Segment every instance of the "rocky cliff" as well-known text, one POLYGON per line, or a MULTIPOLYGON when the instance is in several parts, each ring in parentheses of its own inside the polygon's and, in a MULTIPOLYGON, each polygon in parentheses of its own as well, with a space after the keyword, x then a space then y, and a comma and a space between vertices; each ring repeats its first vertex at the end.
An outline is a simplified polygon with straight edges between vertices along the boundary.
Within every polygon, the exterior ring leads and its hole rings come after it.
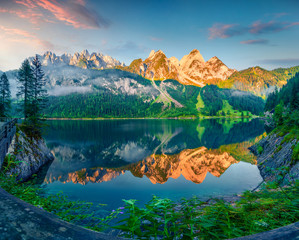
MULTIPOLYGON (((69 65, 79 67, 85 69, 101 69, 112 68, 116 66, 124 66, 124 64, 110 56, 104 55, 101 53, 96 53, 94 52, 90 54, 88 50, 84 50, 80 53, 77 52, 73 55, 66 53, 65 53, 60 56, 56 55, 56 54, 49 51, 48 51, 42 55, 38 55, 38 56, 41 61, 43 66, 62 66, 69 65)), ((32 59, 31 57, 30 60, 32 59)))
POLYGON ((249 148, 257 157, 258 167, 260 171, 261 175, 265 181, 272 181, 276 180, 283 184, 285 184, 289 182, 299 178, 299 164, 293 156, 293 150, 295 145, 299 143, 297 139, 288 140, 287 135, 281 137, 276 134, 270 134, 270 135, 261 140, 256 144, 249 148))
POLYGON ((18 130, 12 141, 12 143, 7 153, 15 157, 14 162, 15 160, 15 166, 11 168, 8 172, 9 175, 17 175, 16 179, 21 181, 25 181, 29 179, 32 175, 37 173, 40 169, 43 166, 47 163, 54 160, 54 157, 50 151, 47 147, 43 139, 32 139, 26 136, 22 131, 18 130))

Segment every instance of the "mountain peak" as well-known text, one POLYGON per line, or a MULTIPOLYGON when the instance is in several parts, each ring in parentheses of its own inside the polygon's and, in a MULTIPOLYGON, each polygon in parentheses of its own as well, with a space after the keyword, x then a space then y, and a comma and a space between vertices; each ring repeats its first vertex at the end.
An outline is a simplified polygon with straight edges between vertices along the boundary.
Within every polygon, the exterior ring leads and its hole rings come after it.
POLYGON ((155 57, 160 55, 164 55, 166 57, 163 51, 161 50, 156 51, 152 50, 151 51, 149 55, 148 59, 151 59, 155 57))
POLYGON ((80 53, 80 54, 87 57, 90 56, 90 55, 87 49, 86 49, 84 50, 80 53))
POLYGON ((194 49, 188 54, 190 55, 186 55, 190 58, 193 58, 195 60, 199 60, 201 62, 205 62, 204 59, 201 54, 199 50, 195 49, 194 49))
POLYGON ((215 56, 211 58, 206 62, 212 63, 216 63, 215 62, 219 61, 223 62, 216 56, 215 56))
POLYGON ((155 50, 151 50, 150 55, 149 53, 149 58, 150 58, 155 54, 155 50))
POLYGON ((188 54, 196 54, 200 53, 199 50, 195 49, 194 49, 188 54))
POLYGON ((202 56, 198 50, 197 49, 193 49, 189 54, 184 56, 180 61, 180 65, 183 72, 190 72, 191 68, 200 68, 204 66, 205 62, 202 56))

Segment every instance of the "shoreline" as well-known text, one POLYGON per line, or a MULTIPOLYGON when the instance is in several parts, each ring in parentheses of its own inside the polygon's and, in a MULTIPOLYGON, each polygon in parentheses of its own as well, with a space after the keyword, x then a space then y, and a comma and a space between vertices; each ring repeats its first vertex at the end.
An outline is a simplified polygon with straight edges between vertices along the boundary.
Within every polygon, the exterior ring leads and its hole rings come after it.
POLYGON ((263 119, 263 117, 261 116, 252 116, 248 117, 234 116, 230 117, 224 116, 206 116, 204 117, 167 117, 163 118, 153 117, 133 118, 112 118, 114 117, 108 118, 45 118, 45 120, 86 120, 90 121, 95 120, 195 120, 200 119, 198 120, 209 119, 252 119, 259 118, 263 119))

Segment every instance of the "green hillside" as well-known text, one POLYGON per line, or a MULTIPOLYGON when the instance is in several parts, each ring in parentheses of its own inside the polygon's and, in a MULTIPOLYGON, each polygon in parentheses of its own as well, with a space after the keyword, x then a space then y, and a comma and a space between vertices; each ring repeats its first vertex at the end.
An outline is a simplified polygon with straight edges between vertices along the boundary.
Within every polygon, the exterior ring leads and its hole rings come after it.
MULTIPOLYGON (((237 90, 227 89, 221 89, 214 85, 209 85, 202 88, 188 85, 183 85, 174 80, 167 80, 163 81, 155 82, 155 88, 152 88, 158 93, 150 98, 146 95, 142 94, 117 94, 101 87, 95 87, 93 92, 84 94, 76 93, 63 96, 50 96, 49 103, 45 113, 47 117, 64 118, 96 118, 100 117, 107 118, 120 118, 167 117, 187 117, 210 116, 241 116, 258 115, 263 111, 264 105, 264 101, 260 98, 250 93, 237 90)), ((138 83, 147 84, 151 82, 143 79, 139 78, 138 83)))
POLYGON ((260 96, 266 96, 268 93, 273 91, 273 88, 269 90, 270 86, 276 86, 280 88, 287 83, 287 80, 294 76, 299 70, 299 66, 288 68, 280 68, 269 71, 258 66, 256 67, 252 67, 235 73, 230 76, 228 80, 218 82, 217 85, 222 88, 231 88, 240 90, 244 91, 248 91, 260 96))
POLYGON ((247 92, 243 92, 238 90, 228 89, 221 89, 214 85, 207 85, 201 89, 200 94, 205 106, 199 111, 204 115, 208 115, 213 116, 218 115, 222 116, 231 115, 235 115, 239 116, 244 115, 248 115, 249 112, 255 115, 258 115, 263 112, 264 105, 264 101, 259 97, 247 92))

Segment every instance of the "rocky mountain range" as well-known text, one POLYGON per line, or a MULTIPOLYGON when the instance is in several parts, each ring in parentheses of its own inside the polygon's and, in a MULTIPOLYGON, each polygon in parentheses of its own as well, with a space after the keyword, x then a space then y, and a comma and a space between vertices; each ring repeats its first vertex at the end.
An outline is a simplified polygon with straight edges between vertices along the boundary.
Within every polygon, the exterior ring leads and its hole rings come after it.
POLYGON ((150 53, 148 58, 143 61, 142 59, 137 59, 133 61, 128 67, 119 67, 120 69, 128 71, 139 74, 148 79, 154 80, 158 80, 173 79, 178 81, 183 84, 187 85, 204 86, 211 80, 225 80, 233 74, 237 70, 228 68, 224 63, 215 56, 207 61, 206 62, 200 53, 197 49, 193 49, 189 54, 184 56, 180 61, 175 57, 167 58, 165 54, 160 50, 156 51, 156 53, 153 49, 150 53))
MULTIPOLYGON (((261 111, 253 107, 259 105, 262 109, 263 103, 247 92, 260 96, 266 96, 277 87, 281 87, 299 70, 299 66, 295 67, 277 69, 270 71, 257 67, 253 67, 238 72, 226 67, 216 56, 205 62, 199 51, 194 50, 180 60, 173 57, 167 58, 161 50, 151 52, 148 58, 144 60, 138 59, 133 61, 128 67, 111 57, 98 53, 89 54, 86 49, 80 53, 58 55, 49 51, 40 57, 45 75, 46 85, 49 95, 55 97, 50 99, 49 109, 46 110, 49 116, 54 117, 170 117, 226 114, 240 116, 248 113, 257 114, 261 111), (207 88, 206 84, 215 84, 221 89, 213 88, 207 88), (230 88, 224 91, 220 88, 230 88), (241 92, 236 90, 246 91, 247 93, 241 92)), ((10 82, 12 97, 16 97, 18 84, 17 80, 18 70, 12 70, 6 72, 10 82)))
POLYGON ((90 54, 88 50, 84 50, 80 53, 77 52, 73 55, 66 53, 65 53, 60 56, 56 55, 56 54, 49 51, 48 51, 42 55, 38 55, 41 61, 43 66, 56 66, 67 65, 76 66, 85 69, 100 69, 113 68, 117 66, 125 66, 124 64, 110 56, 104 55, 101 53, 96 53, 94 52, 90 54))
MULTIPOLYGON (((238 71, 229 68, 220 60, 215 56, 206 62, 198 50, 194 49, 189 54, 184 56, 180 61, 174 57, 167 58, 161 50, 157 51, 152 50, 148 57, 144 61, 141 59, 136 59, 128 66, 115 59, 110 56, 106 56, 100 53, 89 53, 86 49, 80 53, 76 52, 74 55, 66 53, 60 56, 54 53, 49 51, 39 56, 43 65, 49 88, 55 88, 59 86, 69 86, 74 90, 74 86, 93 85, 95 78, 97 83, 100 78, 104 75, 106 80, 106 85, 114 85, 113 81, 117 81, 124 76, 128 76, 135 79, 140 76, 149 80, 153 88, 157 90, 161 81, 153 81, 171 79, 176 80, 183 85, 192 85, 202 87, 208 84, 214 84, 221 88, 229 88, 247 91, 259 96, 266 96, 273 91, 275 86, 280 88, 297 72, 299 72, 299 66, 288 68, 280 68, 269 71, 259 67, 252 67, 244 70, 238 71), (100 69, 110 69, 110 74, 101 73, 100 69), (114 78, 108 79, 111 75, 114 78)), ((11 84, 12 92, 12 96, 15 96, 17 88, 16 84, 17 70, 12 70, 6 72, 11 84)), ((160 89, 162 98, 157 101, 175 102, 176 107, 181 105, 171 99, 166 92, 160 89)), ((66 91, 68 93, 75 91, 66 91)), ((33 57, 28 58, 33 60, 33 57)))

